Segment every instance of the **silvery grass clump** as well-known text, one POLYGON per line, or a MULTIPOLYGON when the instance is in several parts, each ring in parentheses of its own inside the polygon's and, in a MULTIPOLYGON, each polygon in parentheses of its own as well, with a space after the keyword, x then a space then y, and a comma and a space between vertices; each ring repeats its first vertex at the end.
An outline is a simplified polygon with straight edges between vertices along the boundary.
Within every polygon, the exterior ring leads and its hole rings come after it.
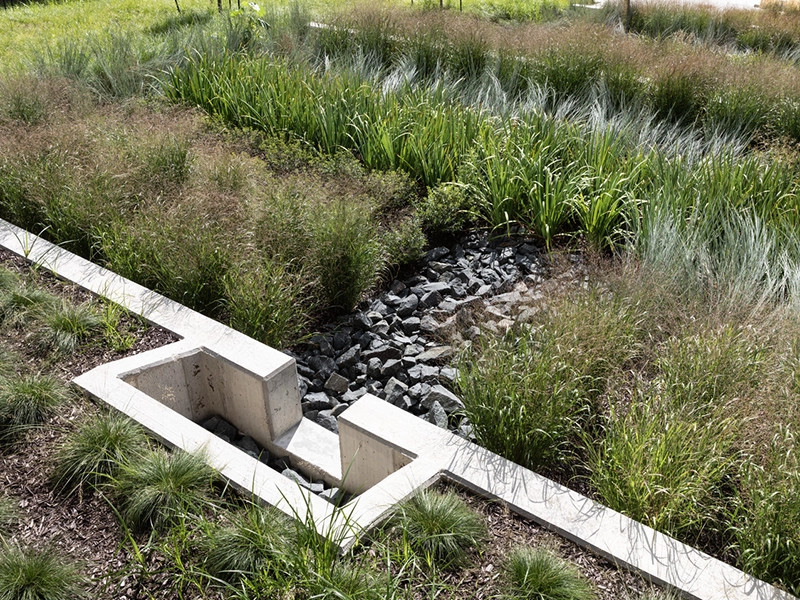
POLYGON ((120 466, 117 476, 111 479, 115 501, 122 519, 128 527, 135 531, 154 530, 164 530, 190 514, 197 514, 209 503, 207 495, 214 477, 213 471, 207 464, 203 456, 179 451, 170 452, 157 448, 129 458, 120 466))
POLYGON ((16 504, 12 498, 3 496, 5 497, 0 497, 0 544, 2 544, 4 537, 8 536, 11 529, 18 520, 20 515, 16 504))
POLYGON ((86 597, 85 586, 86 578, 81 575, 76 564, 64 558, 50 549, 41 549, 23 548, 16 546, 5 546, 0 554, 0 600, 70 600, 86 597))
POLYGON ((144 452, 147 440, 143 430, 136 422, 116 412, 105 412, 90 420, 86 421, 75 431, 71 433, 56 453, 54 470, 51 477, 57 489, 66 493, 85 492, 108 484, 118 475, 121 465, 133 462, 144 452))
POLYGON ((468 552, 476 548, 487 536, 486 524, 480 516, 471 509, 453 492, 438 492, 424 489, 406 502, 398 507, 391 521, 401 539, 428 570, 440 570, 462 565, 467 556, 468 552))
POLYGON ((55 414, 56 407, 64 401, 68 392, 61 382, 49 375, 43 374, 35 374, 21 375, 13 373, 0 379, 0 442, 12 442, 26 431, 42 424, 55 414))
POLYGON ((574 566, 544 548, 519 547, 513 550, 507 559, 504 568, 507 590, 503 597, 509 600, 591 600, 595 595, 590 584, 577 570, 574 566))

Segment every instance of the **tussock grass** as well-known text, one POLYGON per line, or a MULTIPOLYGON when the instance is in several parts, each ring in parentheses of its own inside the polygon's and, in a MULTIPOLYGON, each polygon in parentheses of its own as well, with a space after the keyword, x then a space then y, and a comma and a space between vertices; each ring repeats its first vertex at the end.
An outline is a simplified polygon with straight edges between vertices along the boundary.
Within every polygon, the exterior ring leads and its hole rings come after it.
POLYGON ((59 554, 48 549, 36 550, 13 546, 5 548, 0 557, 0 600, 70 600, 86 596, 83 585, 86 579, 79 573, 75 564, 64 560, 59 554))
POLYGON ((505 566, 505 575, 508 580, 508 591, 504 598, 523 600, 589 600, 595 597, 591 587, 575 568, 546 549, 521 547, 512 551, 505 566))
POLYGON ((54 377, 44 374, 36 374, 26 375, 10 374, 2 379, 0 387, 0 441, 13 441, 28 429, 42 424, 53 415, 57 406, 66 398, 67 392, 63 385, 54 377))
POLYGON ((116 413, 104 413, 82 424, 57 451, 52 479, 56 488, 67 493, 90 490, 110 483, 118 474, 122 464, 134 462, 137 456, 144 452, 146 438, 140 426, 128 418, 116 413))
POLYGON ((229 516, 226 523, 211 530, 204 541, 206 548, 205 566, 212 576, 235 582, 243 578, 254 578, 257 574, 269 571, 276 572, 287 569, 293 553, 298 552, 295 527, 286 517, 276 509, 249 503, 244 509, 229 516))
POLYGON ((121 516, 127 526, 136 531, 148 529, 161 530, 175 523, 189 513, 200 511, 206 502, 206 495, 213 479, 213 473, 202 456, 178 451, 170 453, 157 449, 130 458, 120 466, 119 473, 112 481, 121 516))
POLYGON ((74 304, 63 299, 60 304, 37 311, 36 318, 44 327, 38 334, 39 343, 43 348, 65 354, 72 353, 92 332, 100 327, 102 322, 94 307, 90 304, 74 304))
POLYGON ((451 568, 463 563, 469 551, 476 548, 486 536, 486 526, 481 517, 472 511, 458 496, 451 492, 443 493, 424 489, 398 508, 393 520, 403 541, 422 562, 428 570, 451 568))

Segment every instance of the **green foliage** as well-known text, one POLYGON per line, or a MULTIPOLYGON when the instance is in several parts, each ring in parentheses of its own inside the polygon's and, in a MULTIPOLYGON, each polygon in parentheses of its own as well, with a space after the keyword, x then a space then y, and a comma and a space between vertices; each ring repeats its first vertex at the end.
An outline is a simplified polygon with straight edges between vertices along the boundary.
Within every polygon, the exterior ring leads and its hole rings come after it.
POLYGON ((753 461, 745 464, 739 510, 730 518, 741 568, 757 577, 782 586, 794 594, 800 594, 800 500, 795 492, 800 484, 800 462, 797 451, 797 441, 792 429, 784 428, 773 439, 768 450, 767 462, 762 466, 753 461))
POLYGON ((648 392, 635 392, 626 414, 619 414, 619 407, 613 412, 600 439, 587 441, 585 445, 591 485, 606 505, 654 528, 691 543, 695 543, 702 538, 718 540, 724 528, 724 516, 726 509, 725 487, 735 473, 736 455, 733 446, 736 435, 733 420, 725 416, 725 403, 715 407, 674 406, 675 398, 660 395, 656 388, 648 392))
POLYGON ((508 581, 508 591, 504 597, 516 600, 591 600, 595 595, 590 585, 571 564, 561 559, 550 551, 539 548, 518 547, 509 555, 505 568, 505 575, 508 581))
POLYGON ((25 431, 43 423, 53 415, 56 407, 66 398, 66 391, 63 385, 52 376, 43 374, 23 375, 12 374, 1 378, 0 383, 0 441, 12 441, 25 431))
POLYGON ((415 203, 417 213, 425 229, 435 234, 442 233, 457 233, 465 230, 469 224, 475 220, 477 212, 476 208, 471 200, 469 191, 465 186, 454 183, 447 183, 435 187, 429 190, 427 196, 421 199, 415 203))
POLYGON ((470 509, 458 496, 451 492, 441 493, 424 489, 398 508, 393 520, 403 540, 412 550, 428 569, 446 569, 462 564, 470 550, 475 549, 487 535, 486 526, 481 517, 470 509))
POLYGON ((316 216, 312 225, 313 239, 312 256, 315 263, 324 305, 341 312, 347 312, 353 308, 363 293, 376 282, 383 266, 380 244, 372 227, 369 207, 361 206, 355 203, 339 202, 328 208, 327 212, 316 216))
POLYGON ((122 464, 134 462, 136 457, 144 452, 146 438, 140 426, 128 418, 116 413, 104 413, 95 418, 82 424, 57 451, 52 478, 57 489, 69 493, 97 488, 107 483, 116 476, 122 464))
POLYGON ((463 358, 458 383, 466 414, 481 445, 521 465, 534 469, 556 465, 561 459, 568 442, 573 440, 579 425, 591 416, 594 401, 607 388, 609 375, 636 355, 639 332, 640 309, 631 303, 592 293, 560 304, 541 316, 541 322, 531 327, 524 326, 504 336, 483 335, 479 346, 463 358))
POLYGON ((228 314, 230 326, 272 347, 282 347, 298 340, 304 331, 315 306, 309 304, 309 277, 302 272, 292 271, 278 262, 266 259, 260 265, 252 260, 247 262, 234 265, 225 277, 225 309, 228 314))
POLYGON ((408 218, 403 220, 391 227, 381 240, 386 256, 386 266, 402 266, 414 264, 424 256, 424 251, 427 244, 427 239, 417 218, 408 218))
POLYGON ((258 573, 286 570, 292 554, 300 551, 296 546, 294 526, 277 509, 248 503, 245 509, 229 516, 225 525, 212 527, 205 542, 206 550, 205 566, 211 575, 229 581, 235 582, 243 578, 254 578, 258 573))
POLYGON ((13 546, 4 548, 0 556, 0 600, 71 600, 86 596, 84 589, 85 579, 78 571, 77 566, 71 562, 67 561, 57 553, 47 549, 26 549, 13 546))
POLYGON ((77 305, 63 299, 60 304, 40 310, 36 314, 37 319, 44 327, 38 334, 38 340, 42 347, 51 350, 64 354, 72 353, 81 342, 94 330, 98 329, 102 323, 93 306, 85 303, 77 305))
POLYGON ((213 473, 202 456, 178 451, 168 453, 164 450, 156 449, 131 458, 120 466, 119 473, 112 481, 120 513, 127 526, 136 531, 142 531, 148 529, 161 530, 181 520, 187 513, 200 510, 205 502, 205 494, 213 480, 213 473))

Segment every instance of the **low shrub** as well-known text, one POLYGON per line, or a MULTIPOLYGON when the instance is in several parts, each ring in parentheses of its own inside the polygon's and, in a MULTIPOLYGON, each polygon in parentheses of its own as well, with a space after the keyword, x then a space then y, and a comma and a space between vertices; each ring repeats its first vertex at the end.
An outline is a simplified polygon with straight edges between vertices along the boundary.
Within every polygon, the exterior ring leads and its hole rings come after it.
POLYGON ((539 548, 518 547, 512 551, 508 558, 504 569, 508 590, 503 596, 511 600, 591 600, 595 595, 590 585, 574 566, 547 550, 539 548))
POLYGON ((474 201, 470 197, 470 190, 466 186, 455 183, 447 183, 435 187, 429 190, 426 196, 415 202, 417 213, 425 229, 433 234, 451 234, 466 230, 469 224, 477 220, 477 208, 474 201))

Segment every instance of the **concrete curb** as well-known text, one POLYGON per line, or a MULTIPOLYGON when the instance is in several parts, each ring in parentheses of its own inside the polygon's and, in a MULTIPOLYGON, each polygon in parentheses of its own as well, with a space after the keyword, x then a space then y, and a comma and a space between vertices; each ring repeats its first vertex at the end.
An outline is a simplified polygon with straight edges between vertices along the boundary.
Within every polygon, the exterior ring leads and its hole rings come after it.
POLYGON ((179 342, 97 367, 75 379, 72 384, 134 419, 164 443, 191 452, 203 452, 209 464, 236 487, 316 527, 319 532, 336 540, 344 548, 351 546, 358 534, 379 522, 394 505, 442 478, 450 479, 485 497, 504 501, 510 509, 607 558, 687 597, 699 600, 792 600, 793 596, 461 438, 368 394, 357 401, 339 416, 339 437, 301 416, 294 359, 12 225, 0 219, 0 245, 184 338, 179 342), (308 474, 360 494, 340 510, 195 423, 211 414, 220 414, 278 456, 287 456, 308 474))

